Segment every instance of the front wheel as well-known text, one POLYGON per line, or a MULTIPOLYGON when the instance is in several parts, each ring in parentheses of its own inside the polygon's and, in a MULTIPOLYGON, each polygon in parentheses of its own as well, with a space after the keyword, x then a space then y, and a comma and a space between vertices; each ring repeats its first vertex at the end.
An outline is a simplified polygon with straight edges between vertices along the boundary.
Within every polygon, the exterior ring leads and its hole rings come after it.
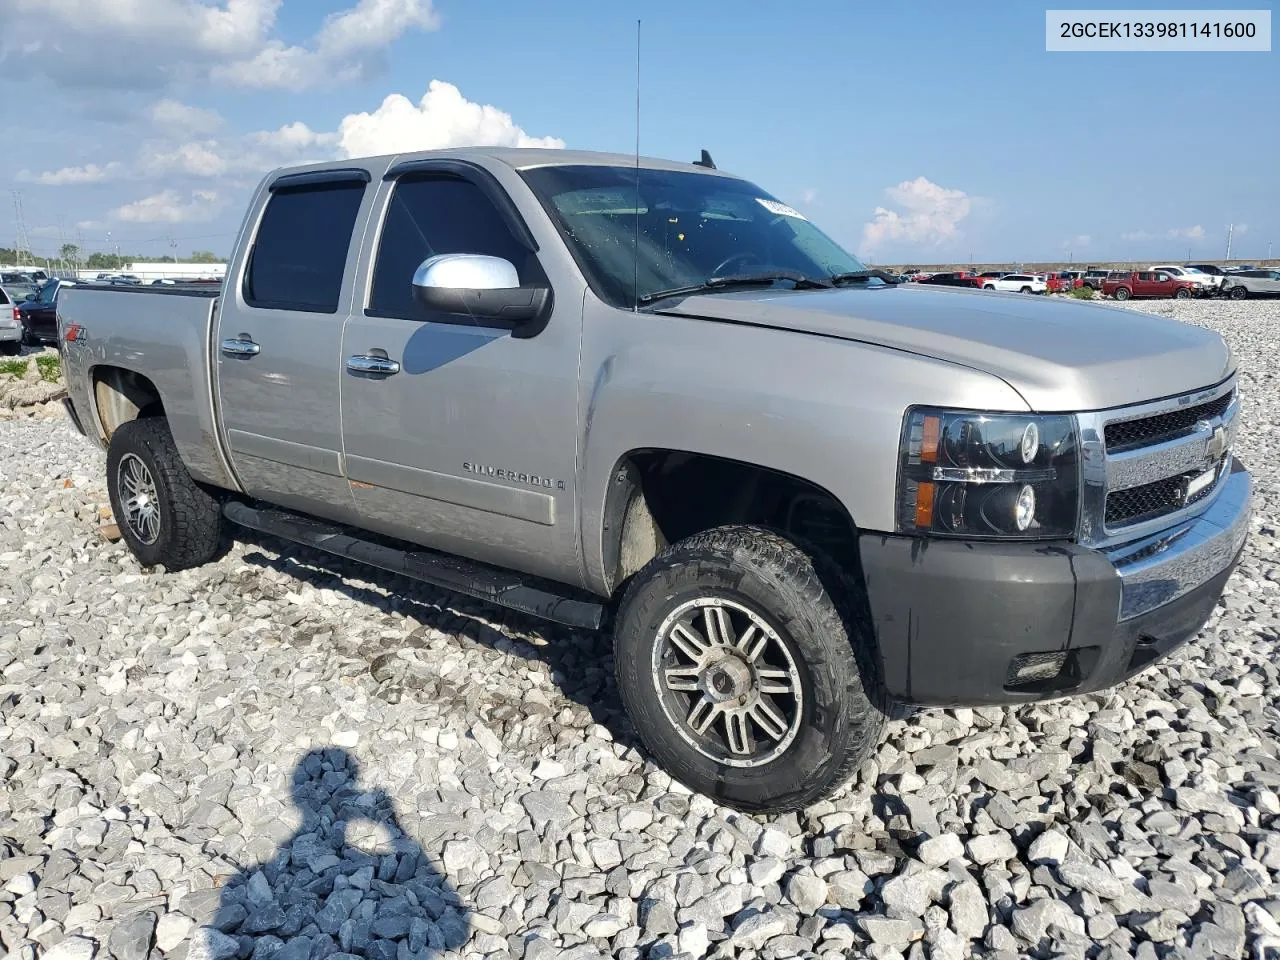
POLYGON ((1131 294, 1129 289, 1121 287, 1115 290, 1114 297, 1116 300, 1123 301, 1129 299, 1131 294))
POLYGON ((992 284, 987 284, 982 288, 985 290, 994 291, 996 287, 992 284))
POLYGON ((1191 291, 1187 288, 1184 287, 1177 289, 1174 295, 1176 299, 1189 299, 1191 296, 1191 291))
POLYGON ((25 322, 21 322, 21 346, 34 347, 40 346, 40 341, 29 328, 25 322))
POLYGON ((765 811, 800 808, 825 797, 845 781, 879 743, 886 713, 871 632, 854 611, 856 587, 832 566, 775 533, 759 527, 733 526, 705 531, 665 549, 633 578, 619 607, 615 637, 617 681, 622 701, 645 746, 674 777, 721 802, 744 810, 765 811))
POLYGON ((169 572, 200 565, 214 558, 219 551, 223 526, 220 506, 216 499, 194 481, 182 461, 166 421, 157 417, 123 423, 112 434, 107 453, 107 476, 109 500, 122 537, 132 554, 145 566, 164 565, 169 572))

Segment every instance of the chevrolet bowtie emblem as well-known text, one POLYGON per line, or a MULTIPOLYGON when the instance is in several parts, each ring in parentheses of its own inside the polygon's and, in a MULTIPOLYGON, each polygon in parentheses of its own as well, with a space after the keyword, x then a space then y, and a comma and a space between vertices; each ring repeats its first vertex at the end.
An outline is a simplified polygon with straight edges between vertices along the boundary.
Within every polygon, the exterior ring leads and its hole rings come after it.
POLYGON ((1219 424, 1215 426, 1206 446, 1206 455, 1208 460, 1215 463, 1223 457, 1227 450, 1227 433, 1225 427, 1219 424))

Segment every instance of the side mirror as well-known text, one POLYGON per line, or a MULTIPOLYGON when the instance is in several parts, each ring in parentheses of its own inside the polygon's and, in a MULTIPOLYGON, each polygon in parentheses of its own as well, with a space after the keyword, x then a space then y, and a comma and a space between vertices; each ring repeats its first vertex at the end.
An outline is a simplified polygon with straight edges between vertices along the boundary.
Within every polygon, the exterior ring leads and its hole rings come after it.
POLYGON ((431 310, 509 323, 517 336, 531 336, 538 331, 528 327, 547 317, 551 304, 551 289, 547 286, 521 286, 515 266, 505 259, 477 254, 441 254, 424 260, 413 276, 413 294, 416 302, 431 310))

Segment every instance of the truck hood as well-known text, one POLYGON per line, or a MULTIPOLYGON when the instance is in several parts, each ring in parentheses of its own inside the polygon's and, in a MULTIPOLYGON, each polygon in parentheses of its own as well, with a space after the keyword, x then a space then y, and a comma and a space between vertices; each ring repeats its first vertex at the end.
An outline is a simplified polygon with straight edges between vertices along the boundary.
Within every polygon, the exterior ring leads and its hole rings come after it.
POLYGON ((959 364, 998 376, 1021 394, 1032 410, 1047 412, 1085 411, 1127 405, 1183 393, 1220 382, 1234 370, 1234 359, 1222 338, 1209 330, 1141 312, 1072 300, 906 284, 882 287, 852 287, 813 291, 769 290, 690 296, 660 313, 756 325, 878 345, 959 364))

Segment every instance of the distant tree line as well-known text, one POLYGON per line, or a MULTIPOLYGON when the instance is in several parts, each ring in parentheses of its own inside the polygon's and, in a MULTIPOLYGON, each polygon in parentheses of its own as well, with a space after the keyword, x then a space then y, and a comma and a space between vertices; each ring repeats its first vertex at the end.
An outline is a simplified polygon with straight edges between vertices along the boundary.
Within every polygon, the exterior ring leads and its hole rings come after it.
POLYGON ((184 263, 202 264, 223 262, 223 258, 210 251, 195 251, 188 257, 175 257, 170 255, 156 256, 141 254, 93 252, 84 257, 78 245, 69 243, 61 245, 58 257, 35 256, 28 251, 0 246, 0 263, 41 266, 48 271, 60 269, 94 269, 106 271, 123 269, 126 264, 134 262, 184 263))

